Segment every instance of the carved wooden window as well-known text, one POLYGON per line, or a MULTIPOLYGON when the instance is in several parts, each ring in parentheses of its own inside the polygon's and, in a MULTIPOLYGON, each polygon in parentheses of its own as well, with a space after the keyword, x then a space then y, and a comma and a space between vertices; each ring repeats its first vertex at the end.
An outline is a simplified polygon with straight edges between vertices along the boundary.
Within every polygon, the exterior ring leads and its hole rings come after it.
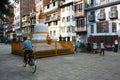
POLYGON ((116 23, 113 22, 112 25, 112 32, 116 32, 116 23))
POLYGON ((76 26, 79 27, 84 27, 85 25, 85 20, 83 19, 79 20, 76 21, 76 26))
POLYGON ((85 26, 85 20, 83 19, 81 19, 81 22, 80 26, 83 27, 85 26))
POLYGON ((78 11, 82 11, 82 3, 80 4, 75 5, 75 12, 78 11))
POLYGON ((76 21, 76 26, 79 27, 79 20, 76 21))
POLYGON ((109 32, 108 22, 107 21, 105 22, 98 22, 97 25, 97 33, 104 33, 109 32))
POLYGON ((82 4, 83 3, 79 4, 79 11, 82 11, 82 4))
POLYGON ((105 9, 100 9, 100 13, 98 15, 98 19, 101 20, 105 20, 105 9))
POLYGON ((105 9, 101 9, 100 12, 101 13, 105 13, 105 9))

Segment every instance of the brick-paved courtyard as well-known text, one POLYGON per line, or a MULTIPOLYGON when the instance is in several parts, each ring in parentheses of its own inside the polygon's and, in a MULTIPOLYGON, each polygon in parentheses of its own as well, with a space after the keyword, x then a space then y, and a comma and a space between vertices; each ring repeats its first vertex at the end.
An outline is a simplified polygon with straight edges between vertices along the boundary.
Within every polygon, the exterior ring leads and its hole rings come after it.
POLYGON ((0 44, 0 80, 120 80, 120 52, 118 53, 110 52, 106 52, 105 56, 99 56, 99 54, 78 53, 77 54, 67 55, 52 57, 47 58, 37 59, 37 72, 34 74, 33 74, 30 72, 28 67, 24 68, 23 66, 22 57, 20 56, 15 55, 11 54, 11 49, 10 45, 0 44))

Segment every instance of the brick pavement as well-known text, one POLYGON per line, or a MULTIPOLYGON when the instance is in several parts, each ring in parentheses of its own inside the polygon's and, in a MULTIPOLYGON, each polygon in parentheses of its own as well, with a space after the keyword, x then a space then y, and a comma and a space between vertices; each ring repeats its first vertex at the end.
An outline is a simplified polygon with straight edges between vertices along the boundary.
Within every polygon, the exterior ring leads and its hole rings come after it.
POLYGON ((105 56, 99 56, 99 54, 94 54, 80 53, 69 55, 65 55, 61 56, 51 57, 39 59, 37 59, 37 72, 34 74, 33 74, 30 72, 28 67, 24 68, 23 66, 22 57, 15 55, 11 54, 11 50, 10 45, 8 45, 0 44, 0 80, 120 80, 120 53, 108 52, 106 52, 105 56))

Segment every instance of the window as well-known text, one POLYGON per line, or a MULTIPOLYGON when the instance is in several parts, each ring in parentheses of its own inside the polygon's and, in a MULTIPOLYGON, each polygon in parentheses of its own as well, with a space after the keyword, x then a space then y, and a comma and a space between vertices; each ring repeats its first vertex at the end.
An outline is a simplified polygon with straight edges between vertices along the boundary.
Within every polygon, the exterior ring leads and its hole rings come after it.
POLYGON ((54 37, 56 35, 56 31, 54 29, 53 33, 54 37))
POLYGON ((79 20, 76 21, 76 26, 79 27, 79 20))
POLYGON ((82 4, 83 3, 79 4, 79 11, 82 11, 82 4))
POLYGON ((85 26, 85 22, 84 19, 80 19, 82 20, 77 20, 76 25, 78 27, 84 27, 85 26))
POLYGON ((51 23, 49 21, 48 26, 51 26, 51 23))
POLYGON ((67 22, 71 21, 70 20, 70 16, 67 16, 67 22))
POLYGON ((56 21, 52 23, 55 25, 58 25, 58 22, 56 21))
POLYGON ((94 33, 94 27, 95 26, 91 25, 91 33, 94 33))
POLYGON ((49 5, 47 5, 47 9, 49 9, 49 5))
POLYGON ((53 17, 54 18, 56 18, 56 14, 54 12, 53 17))
POLYGON ((67 26, 67 32, 70 32, 71 31, 69 26, 68 28, 67 26))
POLYGON ((98 13, 98 19, 101 20, 105 20, 106 19, 105 14, 105 9, 100 9, 100 13, 98 13))
POLYGON ((73 22, 75 20, 73 14, 72 17, 73 22))
POLYGON ((74 10, 74 6, 72 5, 71 4, 71 9, 74 10))
POLYGON ((75 13, 77 11, 81 12, 79 11, 82 11, 82 3, 80 4, 78 4, 74 6, 75 10, 75 13))
POLYGON ((50 20, 51 15, 47 15, 46 17, 46 21, 50 20))
POLYGON ((62 12, 66 11, 65 10, 65 8, 62 8, 62 12))
POLYGON ((63 17, 62 20, 62 22, 65 22, 65 17, 63 17))
POLYGON ((70 11, 70 6, 67 6, 67 11, 70 11))
POLYGON ((116 32, 116 23, 113 22, 112 25, 112 32, 116 32))
POLYGON ((55 6, 55 2, 53 2, 53 6, 55 6))
POLYGON ((52 36, 52 31, 50 31, 50 35, 52 36))
POLYGON ((111 6, 111 11, 116 11, 117 9, 116 5, 115 7, 114 5, 112 8, 111 6))
POLYGON ((81 21, 80 19, 81 24, 80 22, 81 27, 84 27, 85 26, 85 22, 83 18, 81 21))
POLYGON ((74 10, 76 13, 77 9, 77 5, 74 6, 74 10))
POLYGON ((94 0, 91 0, 90 4, 93 5, 94 4, 94 0))
POLYGON ((98 22, 97 25, 97 33, 105 33, 109 31, 108 24, 107 20, 106 22, 98 22))

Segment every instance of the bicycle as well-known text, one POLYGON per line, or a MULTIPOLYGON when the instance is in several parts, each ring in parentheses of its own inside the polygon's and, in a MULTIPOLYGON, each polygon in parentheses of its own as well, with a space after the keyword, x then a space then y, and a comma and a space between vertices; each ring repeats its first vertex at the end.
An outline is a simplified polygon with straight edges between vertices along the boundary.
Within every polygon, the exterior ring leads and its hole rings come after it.
POLYGON ((36 72, 36 67, 37 67, 35 63, 35 56, 34 55, 31 51, 27 51, 27 56, 26 54, 27 60, 26 58, 27 62, 26 60, 25 65, 24 67, 28 66, 26 65, 28 64, 31 72, 34 73, 36 72))

